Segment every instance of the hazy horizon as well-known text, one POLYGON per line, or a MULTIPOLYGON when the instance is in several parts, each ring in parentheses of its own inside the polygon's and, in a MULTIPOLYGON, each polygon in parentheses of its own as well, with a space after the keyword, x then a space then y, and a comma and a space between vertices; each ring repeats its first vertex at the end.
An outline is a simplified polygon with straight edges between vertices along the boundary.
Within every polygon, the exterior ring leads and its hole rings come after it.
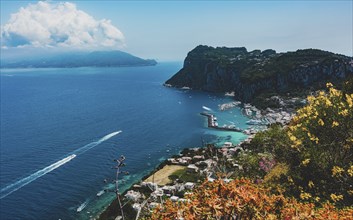
POLYGON ((352 33, 352 1, 287 1, 283 2, 271 1, 205 1, 171 1, 165 2, 159 1, 133 2, 117 1, 72 1, 68 2, 56 1, 39 2, 35 1, 1 1, 1 52, 3 57, 12 53, 25 55, 44 48, 48 51, 89 50, 121 50, 143 58, 149 58, 161 61, 180 61, 184 59, 188 52, 198 45, 207 45, 215 47, 245 47, 250 51, 256 49, 274 49, 278 52, 294 51, 298 49, 315 48, 349 56, 353 56, 352 33))

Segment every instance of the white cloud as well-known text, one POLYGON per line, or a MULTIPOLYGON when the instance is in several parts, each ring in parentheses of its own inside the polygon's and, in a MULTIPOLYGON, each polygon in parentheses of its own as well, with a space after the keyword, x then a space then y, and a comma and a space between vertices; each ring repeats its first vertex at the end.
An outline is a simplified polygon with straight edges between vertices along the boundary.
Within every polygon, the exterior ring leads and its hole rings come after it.
POLYGON ((73 48, 116 47, 120 47, 124 45, 124 36, 122 32, 112 24, 110 20, 103 19, 98 21, 83 11, 77 9, 75 4, 67 2, 63 3, 43 2, 41 1, 35 4, 30 4, 26 7, 21 7, 18 12, 12 14, 10 20, 5 25, 1 27, 1 47, 22 47, 26 46, 43 47, 68 47, 73 48))

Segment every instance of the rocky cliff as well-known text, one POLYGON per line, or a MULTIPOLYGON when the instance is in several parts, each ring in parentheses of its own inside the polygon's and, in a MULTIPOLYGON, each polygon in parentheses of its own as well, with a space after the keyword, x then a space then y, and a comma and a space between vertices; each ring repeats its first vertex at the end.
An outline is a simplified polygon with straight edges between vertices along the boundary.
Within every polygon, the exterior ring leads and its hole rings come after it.
POLYGON ((188 87, 195 89, 216 92, 230 92, 234 91, 237 99, 247 102, 253 100, 254 97, 266 92, 285 93, 308 88, 313 87, 317 89, 324 86, 326 82, 330 81, 334 82, 339 81, 353 74, 353 63, 351 57, 344 56, 321 50, 313 49, 298 50, 294 52, 280 53, 270 49, 262 51, 256 50, 248 52, 246 48, 242 47, 236 48, 214 47, 204 46, 200 45, 188 53, 182 69, 165 83, 175 87, 188 87))

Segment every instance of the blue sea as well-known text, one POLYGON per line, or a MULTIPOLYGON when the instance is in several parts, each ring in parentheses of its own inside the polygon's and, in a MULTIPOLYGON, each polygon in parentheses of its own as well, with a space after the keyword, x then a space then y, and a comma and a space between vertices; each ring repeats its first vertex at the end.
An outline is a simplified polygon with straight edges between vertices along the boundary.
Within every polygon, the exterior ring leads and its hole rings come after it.
POLYGON ((114 193, 105 193, 98 198, 96 194, 102 190, 112 188, 110 181, 114 178, 113 159, 125 154, 126 160, 125 170, 131 174, 121 180, 122 191, 147 174, 171 155, 179 153, 183 148, 201 146, 203 141, 221 144, 227 141, 237 143, 247 137, 243 133, 217 131, 207 128, 206 118, 199 114, 206 107, 217 116, 220 124, 232 124, 245 129, 247 119, 241 114, 240 109, 236 108, 222 112, 218 110, 218 105, 232 100, 222 94, 211 94, 199 91, 185 90, 164 87, 163 83, 182 67, 181 61, 176 63, 161 63, 155 66, 137 67, 103 68, 18 69, 1 69, 1 97, 0 198, 0 220, 12 219, 86 219, 94 217, 106 207, 114 198, 114 193), (79 206, 84 207, 81 212, 76 212, 79 206))

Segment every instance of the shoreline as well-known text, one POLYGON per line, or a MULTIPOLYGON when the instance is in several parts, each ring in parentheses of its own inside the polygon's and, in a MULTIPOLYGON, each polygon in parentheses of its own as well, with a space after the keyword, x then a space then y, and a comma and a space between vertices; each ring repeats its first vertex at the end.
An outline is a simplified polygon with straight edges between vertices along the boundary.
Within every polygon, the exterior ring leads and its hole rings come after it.
MULTIPOLYGON (((193 148, 183 148, 179 153, 179 155, 173 155, 161 162, 158 166, 147 174, 142 177, 141 179, 137 180, 131 184, 132 185, 122 192, 121 193, 122 197, 123 196, 129 191, 133 189, 135 185, 141 182, 154 174, 158 171, 162 169, 167 165, 169 164, 169 159, 177 157, 185 151, 188 151, 193 148)), ((103 220, 105 220, 112 216, 109 215, 109 213, 110 213, 115 210, 115 207, 118 207, 117 200, 115 197, 114 200, 103 210, 96 216, 92 219, 103 220), (108 216, 106 216, 107 214, 108 214, 108 216)))
MULTIPOLYGON (((163 196, 171 197, 169 199, 177 199, 177 201, 184 201, 183 197, 173 196, 178 194, 175 190, 176 187, 181 186, 175 182, 177 179, 172 184, 160 185, 156 183, 149 182, 145 182, 147 179, 167 166, 184 166, 186 171, 191 173, 191 175, 197 176, 197 181, 193 182, 183 182, 190 185, 192 184, 191 188, 187 188, 190 190, 202 180, 207 179, 212 182, 215 178, 215 174, 212 170, 217 166, 218 160, 213 155, 219 154, 220 158, 228 158, 228 156, 238 154, 239 152, 244 150, 242 144, 249 142, 254 136, 249 136, 248 138, 235 145, 229 143, 221 147, 217 147, 211 144, 207 144, 206 146, 195 148, 185 148, 177 155, 173 155, 162 162, 153 170, 135 182, 127 189, 121 193, 122 197, 120 198, 125 198, 128 193, 135 195, 144 194, 139 192, 141 186, 149 186, 145 188, 156 190, 149 194, 151 195, 160 190, 163 196), (173 191, 173 193, 165 194, 165 189, 173 191), (197 168, 199 167, 205 167, 204 170, 197 168)), ((119 214, 119 206, 116 198, 94 219, 101 220, 115 219, 119 214)), ((240 167, 234 160, 229 163, 234 167, 240 167)), ((159 205, 155 202, 148 202, 149 207, 159 205)), ((133 208, 135 204, 140 204, 140 209, 142 209, 141 205, 146 202, 149 198, 146 201, 138 203, 134 203, 133 208)), ((139 212, 135 209, 130 208, 127 210, 134 212, 139 212)))
MULTIPOLYGON (((240 150, 245 150, 241 146, 250 142, 254 137, 257 132, 262 131, 267 129, 269 125, 277 123, 284 124, 288 123, 293 116, 293 110, 284 106, 280 108, 272 109, 268 108, 265 110, 258 110, 255 106, 245 103, 241 103, 237 101, 234 101, 233 104, 222 109, 227 103, 220 106, 220 111, 228 110, 232 108, 240 108, 243 115, 249 118, 249 123, 253 120, 263 120, 267 119, 265 124, 255 124, 247 123, 250 127, 240 132, 249 136, 246 139, 239 142, 238 144, 234 145, 230 142, 226 142, 228 146, 223 145, 223 147, 215 147, 215 149, 225 157, 235 154, 240 150), (270 116, 273 120, 267 120, 270 116)), ((188 155, 191 151, 198 152, 204 152, 207 148, 207 143, 206 145, 198 148, 185 148, 180 151, 179 154, 173 155, 163 161, 154 169, 149 172, 141 178, 130 185, 125 191, 121 192, 122 197, 126 196, 127 192, 132 191, 137 186, 149 177, 153 175, 157 172, 162 169, 167 165, 182 165, 187 167, 190 165, 194 165, 189 162, 184 163, 174 162, 180 160, 184 155, 188 155)), ((116 197, 107 207, 94 218, 99 220, 114 219, 119 214, 117 201, 116 197)), ((240 166, 233 162, 232 166, 240 166)), ((208 179, 214 179, 209 176, 208 179)), ((204 156, 202 155, 195 155, 198 156, 204 156)), ((212 164, 212 160, 210 163, 212 164)))

